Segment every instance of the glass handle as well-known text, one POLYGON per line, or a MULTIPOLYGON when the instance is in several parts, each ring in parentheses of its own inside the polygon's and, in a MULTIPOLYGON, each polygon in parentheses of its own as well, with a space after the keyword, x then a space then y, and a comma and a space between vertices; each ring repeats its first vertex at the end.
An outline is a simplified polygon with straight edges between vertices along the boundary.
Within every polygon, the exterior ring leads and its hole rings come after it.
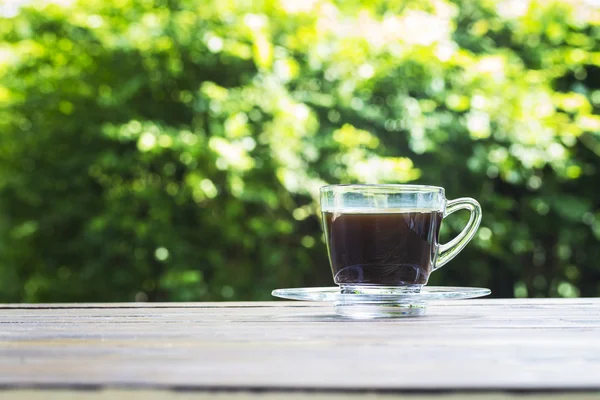
POLYGON ((461 198, 448 201, 445 213, 444 218, 457 211, 465 209, 470 211, 470 217, 466 226, 459 235, 449 242, 445 244, 441 244, 439 248, 438 258, 435 264, 434 270, 440 268, 454 258, 471 240, 474 236, 480 224, 482 217, 482 212, 480 204, 474 199, 470 198, 461 198))

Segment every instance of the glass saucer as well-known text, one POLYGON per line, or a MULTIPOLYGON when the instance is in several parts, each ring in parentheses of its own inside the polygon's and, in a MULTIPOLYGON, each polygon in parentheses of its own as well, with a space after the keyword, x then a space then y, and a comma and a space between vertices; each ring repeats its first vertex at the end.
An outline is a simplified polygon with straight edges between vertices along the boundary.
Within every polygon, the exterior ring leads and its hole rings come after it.
POLYGON ((419 289, 413 289, 390 287, 361 287, 322 287, 277 289, 272 292, 273 296, 286 299, 297 300, 327 302, 333 302, 336 314, 347 317, 361 319, 403 317, 425 315, 427 302, 438 300, 454 300, 480 297, 489 295, 491 291, 486 288, 462 287, 447 287, 425 286, 419 289))

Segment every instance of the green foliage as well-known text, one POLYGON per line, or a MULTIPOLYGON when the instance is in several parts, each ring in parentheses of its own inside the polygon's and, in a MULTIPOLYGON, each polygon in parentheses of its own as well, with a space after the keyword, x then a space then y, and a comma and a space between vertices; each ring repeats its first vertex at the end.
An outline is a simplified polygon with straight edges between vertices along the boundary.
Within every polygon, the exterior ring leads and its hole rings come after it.
MULTIPOLYGON (((497 296, 567 296, 600 294, 600 194, 596 187, 600 174, 600 10, 580 1, 379 1, 108 0, 36 2, 17 11, 0 6, 0 89, 0 301, 85 301, 267 299, 275 287, 330 284, 331 279, 318 219, 318 187, 329 182, 413 182, 445 186, 448 197, 471 196, 481 201, 485 215, 477 239, 453 262, 432 277, 432 284, 491 286, 497 296)), ((446 240, 459 231, 465 220, 452 216, 442 228, 446 240)))

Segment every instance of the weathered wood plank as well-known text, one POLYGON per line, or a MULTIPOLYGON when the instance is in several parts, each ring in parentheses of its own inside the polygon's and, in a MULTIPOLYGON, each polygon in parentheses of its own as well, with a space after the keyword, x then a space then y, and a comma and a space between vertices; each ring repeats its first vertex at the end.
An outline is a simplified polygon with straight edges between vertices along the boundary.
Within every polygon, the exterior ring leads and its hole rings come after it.
POLYGON ((440 303, 431 306, 426 317, 399 320, 353 321, 335 317, 330 307, 320 304, 288 302, 253 303, 195 303, 134 306, 123 305, 7 305, 0 309, 0 384, 6 387, 46 385, 60 387, 95 385, 106 386, 218 389, 399 390, 447 390, 498 389, 531 390, 600 389, 600 299, 544 300, 480 300, 440 303))
MULTIPOLYGON (((132 302, 120 303, 116 302, 112 303, 0 303, 0 309, 6 308, 29 309, 64 308, 70 309, 87 308, 194 308, 210 308, 267 307, 279 307, 283 305, 287 307, 299 307, 306 306, 307 303, 299 302, 293 302, 282 300, 276 300, 265 302, 179 302, 175 303, 171 302, 142 302, 130 303, 132 302)), ((550 305, 563 304, 566 302, 570 304, 588 304, 597 300, 594 298, 573 298, 569 299, 557 298, 535 298, 519 300, 517 299, 496 299, 485 298, 479 299, 469 300, 469 305, 500 303, 503 304, 507 302, 520 303, 525 302, 527 307, 531 305, 550 305)), ((461 302, 452 301, 454 302, 437 302, 448 306, 461 306, 461 302)))
MULTIPOLYGON (((268 400, 278 400, 282 399, 293 400, 437 400, 441 399, 446 400, 523 400, 524 396, 520 393, 457 393, 429 394, 358 393, 272 392, 184 392, 160 390, 100 390, 78 391, 54 390, 24 390, 8 390, 0 393, 3 400, 68 400, 72 399, 83 400, 255 400, 259 399, 268 400)), ((528 400, 548 399, 555 400, 598 400, 598 393, 576 393, 554 394, 543 393, 536 395, 529 394, 524 398, 528 400)))

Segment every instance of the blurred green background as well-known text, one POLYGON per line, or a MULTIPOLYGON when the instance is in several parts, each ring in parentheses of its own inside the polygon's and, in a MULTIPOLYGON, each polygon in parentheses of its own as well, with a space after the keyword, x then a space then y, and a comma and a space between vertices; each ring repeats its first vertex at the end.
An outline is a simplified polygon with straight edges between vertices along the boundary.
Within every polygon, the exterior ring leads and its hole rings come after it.
MULTIPOLYGON (((268 0, 0 0, 0 302, 104 301, 267 300, 273 288, 332 284, 318 217, 318 187, 327 183, 369 182, 416 183, 444 186, 448 198, 471 196, 481 201, 485 216, 476 238, 455 260, 432 276, 431 284, 489 286, 497 297, 600 296, 600 5, 593 1, 445 0, 386 1, 268 0)), ((446 240, 461 230, 467 216, 459 213, 444 222, 442 237, 446 240)))

